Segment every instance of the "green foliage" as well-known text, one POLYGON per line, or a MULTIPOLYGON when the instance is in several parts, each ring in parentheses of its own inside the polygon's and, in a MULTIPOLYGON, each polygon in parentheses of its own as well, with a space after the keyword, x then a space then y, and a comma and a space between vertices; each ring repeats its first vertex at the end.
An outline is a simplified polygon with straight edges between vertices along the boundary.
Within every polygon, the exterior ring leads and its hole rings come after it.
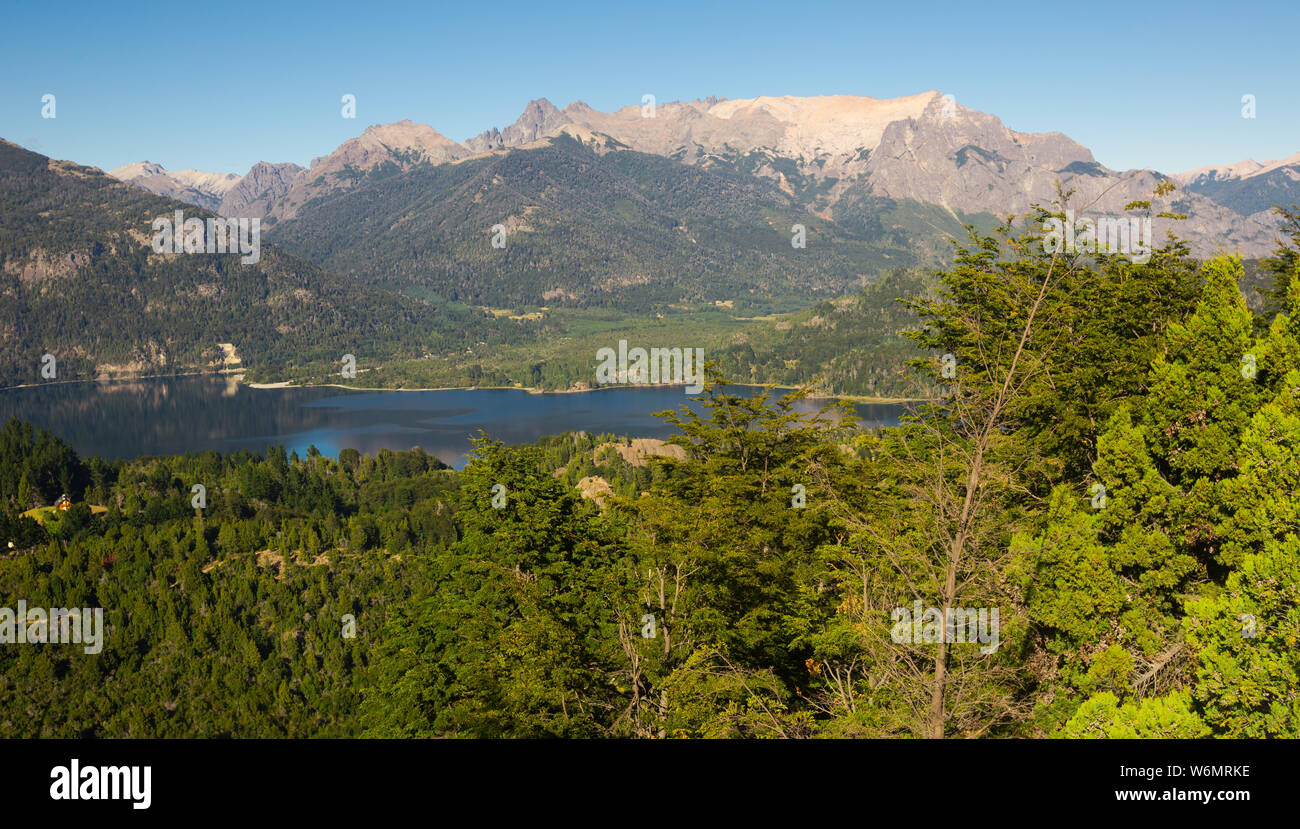
MULTIPOLYGON (((100 468, 86 496, 109 506, 107 514, 91 517, 83 504, 76 504, 51 531, 6 508, 0 516, 0 535, 15 546, 0 561, 0 606, 14 608, 20 598, 30 607, 103 607, 105 640, 100 654, 86 655, 79 644, 7 645, 0 649, 0 735, 11 737, 350 736, 359 733, 360 688, 379 633, 392 610, 431 590, 432 572, 414 550, 443 549, 457 538, 454 523, 420 519, 454 511, 456 486, 439 462, 420 452, 382 453, 363 470, 349 470, 316 454, 302 461, 275 450, 263 457, 247 453, 136 460, 100 468), (360 514, 375 529, 377 543, 362 551, 347 548, 347 525, 360 514), (377 503, 377 486, 412 493, 405 507, 377 503), (190 484, 204 482, 210 504, 200 517, 190 505, 190 484), (343 615, 356 616, 356 638, 343 638, 343 615), (418 540, 406 529, 414 523, 421 529, 418 540)), ((31 435, 30 447, 50 446, 50 436, 11 422, 4 433, 31 435)), ((74 474, 83 464, 70 452, 49 471, 56 476, 74 474)), ((9 487, 23 465, 4 464, 0 479, 9 487)))
MULTIPOLYGON (((1300 735, 1300 659, 1300 279, 1291 280, 1285 313, 1258 327, 1242 297, 1243 264, 1226 256, 1198 266, 1175 241, 1141 267, 1108 259, 1054 261, 1027 235, 974 233, 935 288, 912 272, 898 272, 856 301, 810 311, 831 342, 878 319, 905 325, 882 301, 905 292, 918 318, 919 386, 935 396, 897 428, 862 431, 841 407, 801 414, 806 395, 731 394, 714 371, 700 409, 665 413, 681 457, 620 455, 623 436, 568 434, 513 448, 482 435, 467 468, 456 474, 424 452, 256 453, 83 461, 58 441, 15 421, 0 430, 0 532, 15 545, 0 557, 0 604, 106 608, 107 645, 95 658, 62 645, 0 648, 0 736, 803 737, 883 736, 1256 737, 1300 735), (999 608, 999 647, 895 638, 895 611, 913 604, 999 608), (75 509, 44 526, 19 514, 57 491, 109 508, 102 516, 75 509), (575 490, 579 480, 600 476, 614 491, 599 504, 575 490), (926 351, 957 355, 958 377, 941 378, 926 351), (189 500, 192 483, 206 485, 209 506, 197 515, 189 500), (344 614, 356 616, 357 639, 340 635, 344 614)), ((829 360, 847 380, 854 374, 794 327, 729 358, 737 371, 770 364, 758 352, 785 353, 801 378, 829 360)), ((857 379, 884 382, 861 352, 857 379)))
POLYGON ((814 383, 819 390, 831 394, 847 394, 880 397, 918 397, 925 389, 905 370, 908 363, 920 356, 917 348, 901 333, 917 324, 916 317, 904 303, 904 298, 926 296, 932 289, 933 279, 917 270, 894 269, 855 296, 841 300, 821 302, 809 310, 747 334, 743 343, 732 344, 714 358, 721 372, 732 379, 753 383, 770 382, 794 386, 814 383))
POLYGON ((6 471, 0 478, 0 500, 20 513, 32 507, 34 498, 41 505, 52 505, 61 494, 67 494, 79 501, 91 479, 90 472, 66 443, 43 431, 36 432, 29 424, 11 418, 0 430, 0 468, 6 471))
POLYGON ((9 322, 0 332, 0 384, 39 382, 42 354, 55 355, 59 380, 88 379, 107 373, 161 373, 221 367, 220 342, 235 343, 244 368, 257 378, 276 379, 311 366, 336 366, 343 353, 406 359, 534 337, 546 327, 533 321, 498 323, 485 313, 443 302, 416 300, 341 278, 264 243, 259 262, 243 265, 238 254, 158 255, 151 250, 152 221, 183 209, 187 218, 206 218, 208 212, 144 192, 89 168, 52 160, 0 141, 0 316, 9 322))
POLYGON ((1115 695, 1109 692, 1102 692, 1085 702, 1073 718, 1055 736, 1074 739, 1088 738, 1123 739, 1194 739, 1208 736, 1210 730, 1191 708, 1186 693, 1176 692, 1164 697, 1143 699, 1140 704, 1128 703, 1121 705, 1115 695))
POLYGON ((1300 207, 1294 204, 1289 207, 1275 206, 1273 211, 1280 216, 1282 224, 1280 239, 1272 257, 1261 260, 1262 269, 1273 276, 1273 283, 1262 291, 1266 300, 1264 308, 1267 316, 1296 307, 1287 297, 1294 281, 1300 273, 1300 207))
MULTIPOLYGON (((1136 691, 1134 673, 1144 673, 1144 681, 1172 681, 1186 692, 1207 728, 1224 737, 1294 734, 1293 689, 1296 665, 1288 643, 1295 641, 1293 570, 1300 517, 1295 505, 1300 483, 1300 371, 1294 371, 1296 348, 1290 315, 1281 315, 1257 338, 1239 288, 1241 263, 1223 256, 1205 265, 1205 284, 1193 314, 1169 325, 1166 348, 1151 363, 1147 395, 1117 408, 1100 438, 1093 474, 1105 493, 1088 506, 1083 491, 1056 490, 1045 531, 1017 541, 1018 569, 1033 617, 1043 630, 1048 651, 1059 655, 1059 683, 1083 695, 1103 688, 1122 697, 1136 691), (1184 651, 1191 657, 1190 673, 1176 667, 1184 651)), ((1103 694, 1084 706, 1067 730, 1073 735, 1120 732, 1096 723, 1119 717, 1103 694)))
POLYGON ((483 305, 549 305, 666 310, 665 305, 730 299, 747 308, 763 308, 779 298, 831 298, 860 283, 858 276, 916 262, 903 241, 866 239, 808 212, 769 181, 718 164, 696 166, 629 150, 602 152, 569 136, 558 136, 544 146, 450 164, 417 167, 306 205, 294 218, 277 224, 272 238, 288 250, 359 280, 404 291, 424 286, 454 301, 483 305), (807 248, 792 248, 792 225, 807 227, 807 248), (505 248, 491 246, 492 228, 500 223, 508 227, 505 248))
POLYGON ((1300 671, 1300 539, 1290 534, 1284 541, 1269 540, 1260 552, 1248 555, 1228 578, 1224 591, 1188 602, 1187 639, 1197 657, 1195 697, 1202 706, 1204 719, 1218 733, 1228 737, 1300 737, 1300 702, 1296 694, 1300 671))
POLYGON ((1091 265, 1081 258, 1047 254, 1034 228, 1050 213, 1043 211, 1026 232, 1011 237, 1011 226, 1000 227, 998 236, 979 235, 972 227, 967 244, 959 246, 953 268, 943 274, 943 287, 936 297, 916 297, 910 304, 925 326, 910 336, 933 355, 953 353, 964 384, 976 388, 1003 372, 1020 346, 1019 338, 1031 297, 1021 296, 1012 287, 1037 274, 1034 284, 1047 283, 1040 310, 1043 321, 1025 344, 1026 381, 1007 414, 1008 424, 1028 451, 1050 460, 1057 468, 1048 473, 1054 481, 1081 481, 1095 457, 1098 434, 1118 407, 1145 391, 1145 369, 1162 346, 1165 329, 1192 309, 1200 283, 1195 264, 1182 244, 1175 241, 1154 252, 1149 262, 1137 266, 1120 257, 1100 257, 1091 265))

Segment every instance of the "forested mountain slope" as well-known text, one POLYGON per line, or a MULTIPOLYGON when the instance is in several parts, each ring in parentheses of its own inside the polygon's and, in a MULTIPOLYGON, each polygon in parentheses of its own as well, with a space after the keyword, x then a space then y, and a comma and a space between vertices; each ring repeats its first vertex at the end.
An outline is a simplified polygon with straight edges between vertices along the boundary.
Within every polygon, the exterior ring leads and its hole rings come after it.
POLYGON ((659 311, 673 304, 720 300, 751 308, 781 297, 832 297, 858 288, 887 268, 917 263, 908 240, 888 232, 854 234, 802 210, 794 200, 768 182, 722 168, 707 169, 621 148, 605 136, 563 134, 534 146, 441 165, 422 164, 405 173, 390 167, 377 167, 349 191, 304 204, 293 219, 277 223, 269 236, 288 250, 367 283, 400 288, 425 286, 451 299, 478 304, 576 305, 659 311), (793 246, 795 224, 806 227, 806 247, 793 246), (493 247, 494 226, 504 227, 503 247, 493 247))
POLYGON ((308 363, 337 363, 343 354, 402 354, 413 356, 505 336, 524 336, 536 324, 525 321, 498 326, 484 313, 420 301, 338 277, 262 241, 259 261, 243 265, 240 253, 157 254, 152 250, 152 220, 183 210, 186 219, 212 215, 115 180, 97 170, 51 159, 0 141, 0 385, 39 381, 43 355, 55 356, 58 380, 215 368, 224 364, 219 343, 232 343, 244 367, 274 374, 308 363))

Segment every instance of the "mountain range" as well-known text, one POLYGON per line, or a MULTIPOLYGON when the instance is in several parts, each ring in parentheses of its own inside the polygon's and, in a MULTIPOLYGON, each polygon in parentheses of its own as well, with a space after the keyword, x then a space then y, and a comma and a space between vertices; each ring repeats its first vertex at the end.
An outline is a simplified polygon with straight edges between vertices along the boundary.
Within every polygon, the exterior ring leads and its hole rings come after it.
POLYGON ((258 161, 245 175, 206 173, 195 170, 169 172, 156 163, 146 161, 129 164, 109 171, 110 176, 156 194, 198 206, 223 216, 234 217, 263 217, 306 169, 294 163, 273 164, 258 161))
POLYGON ((1250 159, 1234 164, 1218 167, 1211 166, 1176 174, 1172 178, 1186 191, 1203 195, 1241 215, 1253 215, 1269 211, 1274 204, 1287 205, 1300 203, 1300 152, 1285 159, 1263 162, 1250 159))
POLYGON ((958 222, 973 215, 1006 216, 1055 199, 1057 183, 1074 192, 1075 212, 1118 216, 1131 201, 1149 199, 1157 183, 1169 177, 1181 186, 1165 207, 1188 216, 1184 222, 1156 219, 1156 240, 1168 230, 1187 240, 1194 254, 1205 256, 1224 248, 1255 257, 1271 251, 1276 223, 1271 206, 1300 200, 1300 154, 1278 162, 1248 162, 1166 175, 1152 170, 1114 171, 1098 163, 1088 149, 1060 133, 1022 133, 1006 128, 997 117, 962 106, 936 90, 888 100, 848 95, 701 100, 626 107, 604 114, 578 101, 560 109, 544 98, 530 102, 515 123, 457 142, 412 121, 374 126, 304 167, 259 163, 244 177, 186 171, 171 173, 149 163, 128 165, 110 174, 141 187, 232 216, 258 216, 280 223, 364 182, 422 167, 448 165, 538 147, 562 135, 611 151, 631 151, 667 158, 684 165, 738 173, 767 181, 802 209, 851 230, 864 231, 883 203, 903 201, 931 207, 958 222))
MULTIPOLYGON (((886 274, 912 268, 907 280, 951 257, 951 239, 1054 200, 1058 186, 1071 192, 1076 214, 1119 214, 1171 178, 1180 188, 1151 209, 1187 214, 1186 221, 1155 218, 1156 243, 1171 229, 1200 257, 1224 248, 1253 257, 1272 253, 1277 224, 1270 205, 1300 201, 1300 155, 1274 162, 1248 161, 1168 176, 1149 170, 1113 171, 1099 164, 1086 148, 1059 133, 1023 134, 934 91, 890 101, 850 96, 673 102, 601 113, 579 102, 560 109, 543 99, 531 102, 516 123, 457 142, 411 120, 370 127, 309 165, 259 162, 243 176, 134 163, 107 173, 0 143, 0 385, 35 380, 43 354, 57 355, 60 379, 214 368, 239 363, 259 377, 328 376, 347 352, 424 383, 518 382, 548 371, 563 385, 583 354, 557 368, 530 356, 536 343, 567 341, 626 322, 720 312, 743 322, 860 295, 859 314, 838 313, 820 337, 868 342, 856 332, 872 320, 894 341, 906 323, 882 311, 893 299, 870 289, 886 274), (191 215, 260 218, 264 251, 259 263, 246 267, 235 254, 178 255, 151 250, 151 223, 180 209, 191 215), (514 363, 477 364, 512 348, 514 363)), ((753 353, 740 339, 734 367, 740 376, 771 377, 804 354, 800 378, 822 367, 822 351, 795 341, 779 355, 753 353)), ((837 369, 855 382, 881 367, 859 355, 837 369)))

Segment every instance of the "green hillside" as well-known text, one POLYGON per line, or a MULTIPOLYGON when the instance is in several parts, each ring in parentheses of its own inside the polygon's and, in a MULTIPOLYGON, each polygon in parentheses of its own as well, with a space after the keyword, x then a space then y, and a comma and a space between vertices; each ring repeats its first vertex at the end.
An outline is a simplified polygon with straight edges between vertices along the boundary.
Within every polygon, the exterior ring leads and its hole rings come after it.
POLYGON ((451 299, 473 304, 608 307, 640 312, 669 310, 667 306, 731 300, 738 311, 766 311, 854 292, 888 269, 917 263, 907 239, 851 233, 809 212, 770 182, 724 166, 687 166, 667 158, 630 151, 611 151, 561 135, 544 146, 397 173, 380 169, 350 191, 308 203, 294 218, 275 225, 271 237, 285 249, 361 281, 405 291, 423 286, 451 299), (792 247, 792 226, 806 227, 806 248, 792 247), (492 247, 493 225, 506 226, 505 248, 492 247))
POLYGON ((334 365, 344 353, 417 356, 462 348, 465 344, 502 342, 537 336, 545 325, 532 321, 495 322, 488 314, 461 306, 406 297, 340 278, 264 243, 258 263, 242 265, 239 254, 156 255, 151 248, 152 220, 183 208, 186 218, 210 216, 205 211, 147 193, 90 168, 53 160, 0 141, 0 383, 4 386, 41 381, 41 359, 47 353, 57 358, 57 380, 86 379, 103 374, 160 373, 220 367, 220 343, 234 343, 244 366, 255 376, 273 379, 304 365, 334 365))

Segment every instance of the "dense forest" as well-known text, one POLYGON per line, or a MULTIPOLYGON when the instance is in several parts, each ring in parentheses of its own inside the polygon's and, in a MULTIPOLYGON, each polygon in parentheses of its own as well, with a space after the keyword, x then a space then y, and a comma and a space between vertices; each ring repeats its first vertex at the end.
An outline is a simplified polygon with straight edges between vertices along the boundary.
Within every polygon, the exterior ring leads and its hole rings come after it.
POLYGON ((701 411, 666 412, 682 457, 652 457, 644 467, 600 447, 612 438, 576 434, 510 447, 482 436, 466 469, 455 473, 421 451, 331 457, 210 453, 109 463, 80 459, 57 440, 12 421, 0 433, 0 496, 8 548, 0 557, 0 601, 105 608, 107 645, 94 657, 69 644, 0 647, 0 736, 917 737, 1300 737, 1300 508, 1300 233, 1291 214, 1285 242, 1264 265, 1268 302, 1253 314, 1239 286, 1247 276, 1238 258, 1197 261, 1174 239, 1144 263, 1047 255, 1035 235, 1005 226, 970 233, 950 267, 910 300, 916 381, 934 394, 897 428, 861 431, 843 406, 799 416, 792 395, 738 396, 712 384, 701 411), (952 641, 941 625, 900 625, 900 610, 988 609, 996 638, 952 641), (21 514, 65 491, 78 505, 40 524, 21 514), (613 490, 597 503, 574 485, 597 475, 613 490), (194 508, 193 485, 205 486, 206 506, 194 508))
MULTIPOLYGON (((895 269, 859 292, 792 313, 738 320, 729 310, 677 314, 659 318, 640 317, 611 310, 589 309, 578 312, 537 312, 564 335, 492 349, 475 347, 448 359, 385 361, 361 379, 368 386, 416 388, 516 385, 548 391, 595 386, 595 353, 622 340, 648 346, 696 346, 733 382, 790 386, 813 385, 820 393, 878 398, 914 398, 925 394, 926 383, 908 370, 908 363, 923 353, 904 333, 918 324, 916 313, 901 298, 928 295, 936 287, 933 276, 919 269, 895 269)), ((337 369, 295 372, 294 379, 311 384, 338 382, 337 369)))
POLYGON ((427 353, 459 352, 470 346, 492 348, 553 334, 545 321, 501 320, 463 305, 402 296, 377 288, 360 286, 263 243, 259 262, 244 265, 238 253, 189 256, 153 253, 151 221, 182 209, 186 217, 203 218, 213 214, 120 183, 95 169, 53 160, 0 140, 0 321, 0 385, 42 382, 43 355, 55 357, 56 380, 88 379, 101 375, 157 374, 222 367, 221 342, 235 344, 242 366, 256 376, 276 378, 307 366, 337 366, 346 352, 365 359, 419 358, 427 353))
POLYGON ((929 384, 908 369, 908 363, 923 353, 905 334, 916 326, 919 319, 903 298, 929 296, 935 288, 934 276, 916 269, 895 269, 856 295, 818 303, 810 309, 757 330, 745 342, 730 344, 716 358, 719 368, 730 379, 751 383, 773 382, 784 385, 814 384, 818 390, 831 394, 882 397, 914 397, 925 394, 929 384))

